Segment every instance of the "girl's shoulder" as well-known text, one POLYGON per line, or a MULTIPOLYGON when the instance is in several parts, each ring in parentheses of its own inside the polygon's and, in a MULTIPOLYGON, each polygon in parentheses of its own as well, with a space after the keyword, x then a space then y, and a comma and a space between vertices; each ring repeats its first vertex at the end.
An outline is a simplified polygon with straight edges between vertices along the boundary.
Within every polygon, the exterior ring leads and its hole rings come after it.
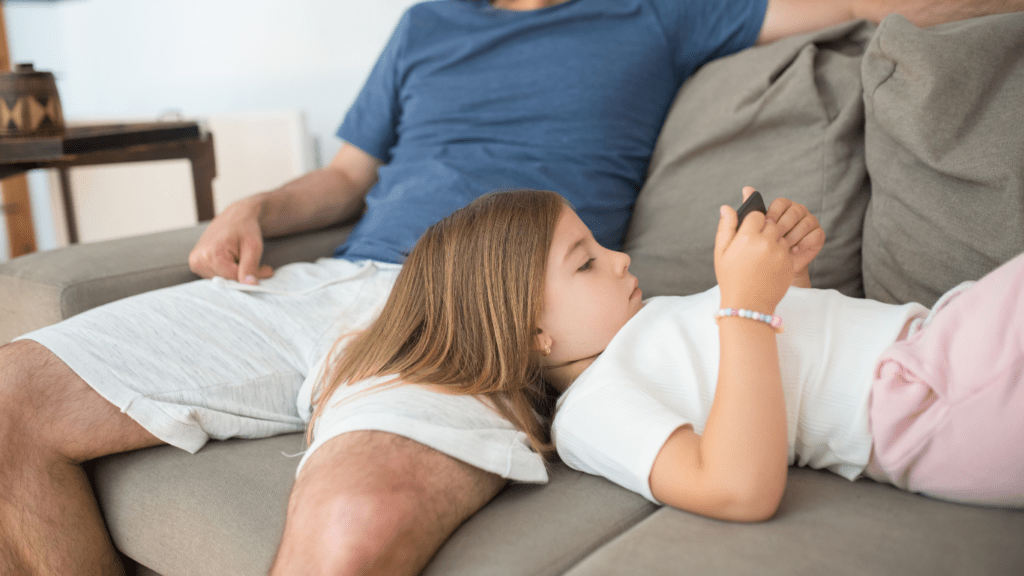
POLYGON ((580 374, 559 398, 558 409, 577 403, 594 394, 603 394, 606 388, 620 386, 635 387, 637 379, 632 377, 639 368, 636 363, 646 364, 648 360, 670 356, 679 340, 707 342, 718 332, 713 316, 720 302, 720 295, 716 287, 705 292, 686 296, 657 296, 646 299, 642 308, 615 336, 604 351, 580 374))

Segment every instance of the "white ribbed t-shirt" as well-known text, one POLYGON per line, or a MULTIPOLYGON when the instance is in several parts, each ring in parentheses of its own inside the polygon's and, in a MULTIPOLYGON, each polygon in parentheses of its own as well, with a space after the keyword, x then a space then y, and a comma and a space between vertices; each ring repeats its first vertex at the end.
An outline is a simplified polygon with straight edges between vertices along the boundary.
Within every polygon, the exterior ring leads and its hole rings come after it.
MULTIPOLYGON (((560 398, 552 428, 559 456, 572 468, 607 478, 657 503, 650 490, 649 477, 656 455, 672 433, 680 426, 691 423, 698 434, 702 433, 713 401, 718 376, 719 334, 713 316, 721 304, 718 287, 689 297, 652 297, 560 398)), ((787 411, 790 464, 828 469, 853 481, 866 467, 872 450, 868 421, 868 399, 876 360, 898 337, 909 318, 927 315, 927 309, 918 304, 894 305, 847 297, 833 290, 791 288, 775 310, 784 320, 785 330, 777 339, 787 411)))

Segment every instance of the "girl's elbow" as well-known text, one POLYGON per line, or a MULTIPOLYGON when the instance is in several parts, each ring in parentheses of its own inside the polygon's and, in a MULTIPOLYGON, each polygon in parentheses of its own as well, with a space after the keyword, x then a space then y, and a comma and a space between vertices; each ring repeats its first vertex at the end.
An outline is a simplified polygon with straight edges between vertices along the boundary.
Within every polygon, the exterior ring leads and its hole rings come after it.
POLYGON ((734 472, 726 475, 708 475, 695 482, 670 483, 666 485, 652 485, 654 495, 664 504, 683 510, 720 520, 745 523, 757 523, 767 521, 774 517, 780 507, 786 484, 788 468, 784 466, 777 471, 769 474, 738 474, 734 472))
POLYGON ((708 515, 719 520, 741 523, 760 523, 765 522, 773 518, 779 507, 780 501, 776 501, 748 499, 736 499, 726 502, 708 515))
POLYGON ((767 493, 763 490, 717 490, 706 493, 694 501, 677 500, 673 498, 662 498, 661 502, 676 508, 719 520, 742 523, 758 523, 770 520, 776 513, 781 503, 781 492, 775 493, 767 493))
POLYGON ((738 506, 736 512, 737 514, 733 521, 747 523, 761 523, 772 519, 779 509, 781 502, 781 497, 776 499, 764 498, 743 503, 738 506))
POLYGON ((780 507, 785 486, 785 477, 779 482, 762 482, 739 489, 734 490, 725 509, 725 519, 736 522, 751 523, 758 523, 767 521, 773 518, 780 507))

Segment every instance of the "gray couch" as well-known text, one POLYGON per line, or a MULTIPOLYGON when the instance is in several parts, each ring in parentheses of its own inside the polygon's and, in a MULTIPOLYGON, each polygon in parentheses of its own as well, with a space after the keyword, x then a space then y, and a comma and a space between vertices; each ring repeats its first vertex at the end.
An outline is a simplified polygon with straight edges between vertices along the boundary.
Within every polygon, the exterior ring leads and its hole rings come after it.
MULTIPOLYGON (((718 204, 738 203, 740 186, 751 183, 771 198, 784 194, 811 207, 830 236, 811 273, 814 285, 892 302, 914 300, 929 304, 960 280, 978 277, 1024 249, 1024 14, 984 18, 922 30, 895 16, 877 27, 857 22, 741 53, 706 66, 685 84, 666 121, 629 234, 627 248, 646 294, 691 293, 714 284, 711 251, 718 204)), ((430 575, 777 574, 1024 574, 1024 511, 981 508, 936 501, 866 480, 851 482, 825 472, 793 468, 778 516, 763 525, 733 525, 655 506, 608 482, 554 463, 546 486, 512 485, 457 530, 424 571, 430 575)), ((302 445, 301 434, 266 439, 212 442, 194 456, 166 446, 101 459, 93 464, 94 486, 117 548, 138 564, 138 575, 252 575, 265 573, 281 533, 287 497, 302 445)), ((192 280, 185 257, 203 227, 29 255, 0 266, 0 341, 130 294, 192 280)), ((325 255, 347 234, 344 227, 269 242, 265 260, 273 265, 325 255)))

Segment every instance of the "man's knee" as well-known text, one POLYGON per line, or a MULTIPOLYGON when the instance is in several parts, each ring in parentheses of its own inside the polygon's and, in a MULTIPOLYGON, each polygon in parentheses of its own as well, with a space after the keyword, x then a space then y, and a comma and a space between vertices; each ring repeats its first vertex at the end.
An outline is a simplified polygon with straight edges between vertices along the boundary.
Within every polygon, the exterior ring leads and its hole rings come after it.
POLYGON ((362 574, 389 573, 391 567, 417 561, 413 557, 416 553, 415 546, 411 546, 408 537, 417 521, 417 512, 414 504, 400 495, 336 494, 316 512, 322 517, 313 522, 305 536, 311 540, 310 558, 314 560, 313 573, 336 574, 362 574))
POLYGON ((295 562, 312 561, 318 568, 309 573, 332 570, 340 574, 414 574, 419 572, 454 529, 494 495, 505 482, 501 478, 465 464, 410 440, 385 433, 366 431, 345 434, 327 443, 312 456, 300 474, 292 493, 278 567, 294 571, 295 562))
POLYGON ((403 574, 416 574, 430 557, 437 544, 420 541, 421 509, 406 491, 387 490, 369 491, 350 485, 335 491, 307 478, 296 485, 289 503, 286 529, 272 574, 344 575, 403 574))

